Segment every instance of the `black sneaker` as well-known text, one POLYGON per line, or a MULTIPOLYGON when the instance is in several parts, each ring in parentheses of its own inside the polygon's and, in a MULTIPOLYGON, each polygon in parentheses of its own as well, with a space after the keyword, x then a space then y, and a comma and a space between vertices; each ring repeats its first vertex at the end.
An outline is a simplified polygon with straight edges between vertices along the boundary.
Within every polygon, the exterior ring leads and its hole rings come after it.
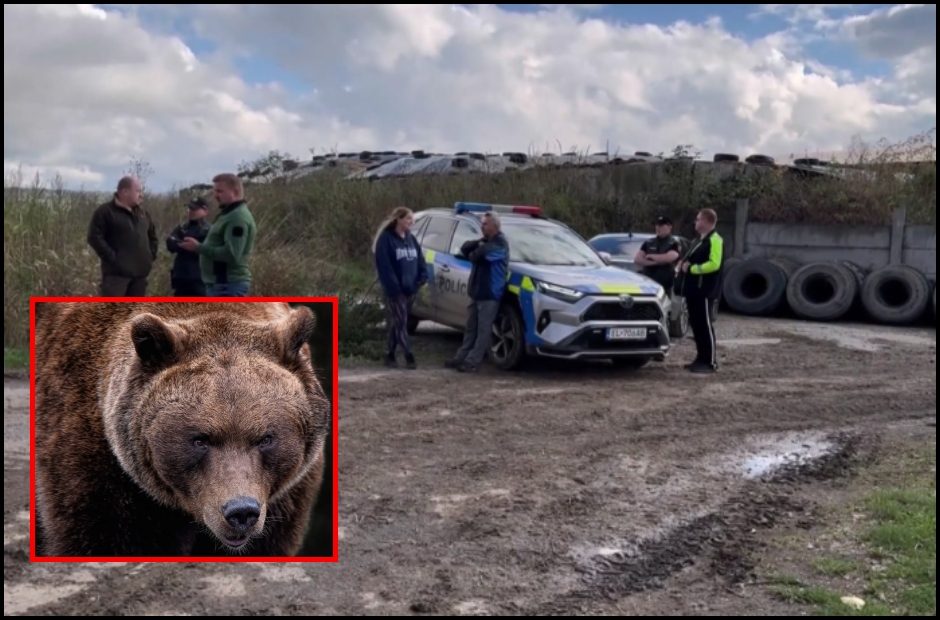
POLYGON ((698 363, 700 364, 693 364, 689 369, 690 372, 697 374, 712 374, 716 372, 716 369, 710 365, 704 364, 698 363))
POLYGON ((455 359, 449 359, 444 362, 444 367, 451 369, 457 369, 463 364, 462 360, 454 358, 455 359))
POLYGON ((397 368, 398 366, 397 362, 393 354, 386 355, 384 365, 389 368, 397 368))
POLYGON ((405 355, 406 369, 416 369, 416 362, 415 358, 413 354, 409 353, 405 355))
POLYGON ((462 362, 457 368, 458 372, 469 373, 473 373, 477 372, 478 368, 476 365, 470 364, 466 362, 462 362))

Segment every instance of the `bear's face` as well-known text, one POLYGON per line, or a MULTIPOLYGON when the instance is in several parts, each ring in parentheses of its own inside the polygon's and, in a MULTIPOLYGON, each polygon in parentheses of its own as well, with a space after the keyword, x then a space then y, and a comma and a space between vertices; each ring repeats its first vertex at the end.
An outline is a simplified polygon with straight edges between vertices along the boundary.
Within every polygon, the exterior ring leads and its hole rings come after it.
POLYGON ((156 500, 186 511, 209 529, 226 549, 250 551, 250 538, 262 535, 270 503, 295 485, 321 458, 328 428, 328 404, 312 372, 306 340, 312 328, 312 316, 296 310, 290 317, 268 324, 244 323, 222 318, 168 322, 148 314, 133 318, 131 330, 136 356, 121 382, 123 391, 113 417, 106 414, 109 442, 127 472, 156 500))

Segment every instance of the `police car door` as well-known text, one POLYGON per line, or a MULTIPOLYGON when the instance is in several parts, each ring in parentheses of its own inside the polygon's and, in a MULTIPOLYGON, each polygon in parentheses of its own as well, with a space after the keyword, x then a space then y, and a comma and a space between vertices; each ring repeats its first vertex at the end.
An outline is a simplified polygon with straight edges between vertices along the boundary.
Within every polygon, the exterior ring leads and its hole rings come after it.
POLYGON ((430 311, 428 319, 456 327, 463 326, 455 321, 446 308, 451 308, 453 304, 452 297, 456 288, 452 275, 453 258, 448 255, 456 221, 452 216, 438 214, 427 215, 429 221, 421 242, 429 270, 430 278, 427 289, 430 311))
POLYGON ((469 291, 469 280, 472 266, 470 262, 460 256, 460 248, 467 241, 480 238, 482 234, 480 229, 467 220, 462 219, 457 221, 457 226, 448 253, 452 260, 448 276, 453 282, 453 294, 443 295, 440 300, 448 305, 442 308, 442 312, 456 323, 465 325, 468 315, 468 306, 470 302, 469 291))

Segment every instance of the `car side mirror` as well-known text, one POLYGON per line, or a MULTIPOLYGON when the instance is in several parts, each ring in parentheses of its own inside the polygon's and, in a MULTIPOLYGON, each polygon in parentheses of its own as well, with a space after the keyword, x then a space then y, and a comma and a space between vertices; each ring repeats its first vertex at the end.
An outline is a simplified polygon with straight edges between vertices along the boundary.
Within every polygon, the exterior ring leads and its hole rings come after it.
POLYGON ((612 259, 612 255, 610 253, 602 251, 597 253, 606 265, 611 265, 613 261, 612 259))

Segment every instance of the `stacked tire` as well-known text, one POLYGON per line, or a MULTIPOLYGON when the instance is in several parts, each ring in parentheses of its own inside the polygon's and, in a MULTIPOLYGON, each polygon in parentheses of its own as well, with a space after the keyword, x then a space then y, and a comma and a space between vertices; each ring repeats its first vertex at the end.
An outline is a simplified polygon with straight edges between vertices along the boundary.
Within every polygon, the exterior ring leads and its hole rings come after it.
POLYGON ((766 316, 777 312, 785 299, 789 277, 796 269, 795 263, 784 259, 772 259, 759 258, 746 260, 728 270, 722 286, 722 294, 727 304, 732 310, 741 314, 760 316, 766 316))
POLYGON ((894 324, 904 324, 913 322, 922 317, 931 301, 930 284, 923 274, 915 269, 905 265, 890 265, 871 272, 865 279, 861 293, 862 303, 871 317, 883 323, 894 324))
POLYGON ((730 259, 726 264, 721 294, 728 307, 737 313, 756 316, 767 316, 778 312, 786 303, 799 318, 816 321, 835 321, 845 316, 860 303, 869 316, 880 323, 899 325, 912 323, 922 318, 931 306, 936 319, 936 288, 920 271, 905 265, 891 265, 877 269, 866 275, 861 268, 851 262, 812 262, 799 267, 786 259, 766 258, 754 258, 741 261, 730 259))
POLYGON ((788 304, 795 314, 801 318, 817 321, 834 321, 841 318, 849 312, 855 304, 862 284, 856 271, 846 264, 830 262, 814 262, 805 265, 796 270, 789 279, 786 296, 788 304))

